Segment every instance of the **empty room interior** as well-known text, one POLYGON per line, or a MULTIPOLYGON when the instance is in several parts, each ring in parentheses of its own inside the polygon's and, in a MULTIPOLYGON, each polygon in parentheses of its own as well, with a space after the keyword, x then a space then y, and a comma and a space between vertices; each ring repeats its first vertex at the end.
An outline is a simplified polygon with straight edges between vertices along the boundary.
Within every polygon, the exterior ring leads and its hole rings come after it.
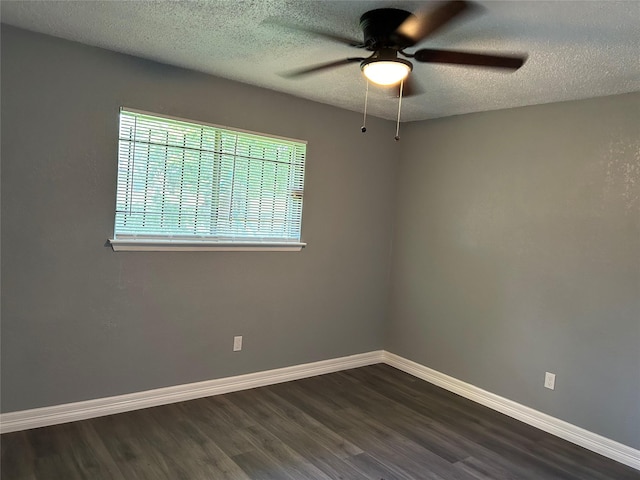
POLYGON ((1 2, 1 471, 3 480, 71 479, 500 480, 640 480, 640 2, 286 1, 119 2, 100 1, 1 2), (399 66, 400 78, 380 87, 374 68, 399 66), (151 139, 162 128, 167 141, 151 139))

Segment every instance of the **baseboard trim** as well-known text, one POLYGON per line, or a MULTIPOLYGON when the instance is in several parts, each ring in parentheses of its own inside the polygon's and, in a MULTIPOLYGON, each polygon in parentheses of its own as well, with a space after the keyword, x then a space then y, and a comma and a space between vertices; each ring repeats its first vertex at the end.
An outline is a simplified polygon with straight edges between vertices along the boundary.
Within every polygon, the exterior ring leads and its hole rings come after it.
POLYGON ((76 421, 184 401, 265 386, 383 362, 383 350, 364 353, 242 375, 156 389, 109 397, 14 412, 0 414, 0 434, 76 421))
POLYGON ((538 411, 492 393, 397 355, 385 351, 383 355, 383 362, 400 370, 480 404, 575 444, 636 469, 640 471, 640 451, 633 448, 538 411))
POLYGON ((407 373, 575 444, 631 467, 640 470, 640 451, 492 393, 387 351, 381 350, 265 371, 121 395, 21 411, 0 414, 0 434, 82 420, 216 395, 280 383, 380 363, 385 363, 407 373))

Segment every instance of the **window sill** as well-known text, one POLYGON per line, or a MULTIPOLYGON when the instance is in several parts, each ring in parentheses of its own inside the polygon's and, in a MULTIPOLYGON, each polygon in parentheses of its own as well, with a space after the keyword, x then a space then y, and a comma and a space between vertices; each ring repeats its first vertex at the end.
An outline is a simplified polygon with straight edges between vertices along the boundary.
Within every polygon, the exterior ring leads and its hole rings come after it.
POLYGON ((108 239, 113 251, 299 251, 306 246, 306 243, 262 242, 217 242, 178 240, 136 239, 128 239, 124 240, 114 239, 108 239))

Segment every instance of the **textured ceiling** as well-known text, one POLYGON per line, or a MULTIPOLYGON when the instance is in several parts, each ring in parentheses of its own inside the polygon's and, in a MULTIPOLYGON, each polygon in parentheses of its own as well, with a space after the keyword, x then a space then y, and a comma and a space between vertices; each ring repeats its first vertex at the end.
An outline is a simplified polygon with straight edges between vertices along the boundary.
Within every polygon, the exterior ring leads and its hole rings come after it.
MULTIPOLYGON (((361 55, 361 50, 277 25, 273 21, 327 31, 344 36, 362 38, 358 23, 360 15, 370 9, 390 6, 414 11, 430 2, 398 1, 240 0, 176 1, 4 1, 0 2, 2 22, 23 28, 195 70, 361 112, 364 105, 365 82, 357 63, 297 80, 283 78, 279 73, 316 63, 361 55)), ((485 12, 460 21, 416 47, 460 49, 485 52, 528 53, 528 62, 516 73, 431 64, 416 64, 413 73, 425 92, 403 100, 402 121, 409 121, 504 108, 608 95, 640 90, 640 1, 531 1, 479 2, 485 12)), ((381 88, 370 91, 368 113, 384 118, 395 119, 398 101, 381 88)))

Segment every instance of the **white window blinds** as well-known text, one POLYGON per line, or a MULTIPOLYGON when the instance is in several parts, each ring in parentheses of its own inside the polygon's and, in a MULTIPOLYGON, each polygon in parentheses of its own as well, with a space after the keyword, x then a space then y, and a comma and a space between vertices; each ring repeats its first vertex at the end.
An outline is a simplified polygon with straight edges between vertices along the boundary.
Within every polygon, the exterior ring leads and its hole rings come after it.
POLYGON ((224 243, 300 243, 306 143, 171 118, 123 108, 120 112, 117 196, 114 239, 179 240, 224 243))

